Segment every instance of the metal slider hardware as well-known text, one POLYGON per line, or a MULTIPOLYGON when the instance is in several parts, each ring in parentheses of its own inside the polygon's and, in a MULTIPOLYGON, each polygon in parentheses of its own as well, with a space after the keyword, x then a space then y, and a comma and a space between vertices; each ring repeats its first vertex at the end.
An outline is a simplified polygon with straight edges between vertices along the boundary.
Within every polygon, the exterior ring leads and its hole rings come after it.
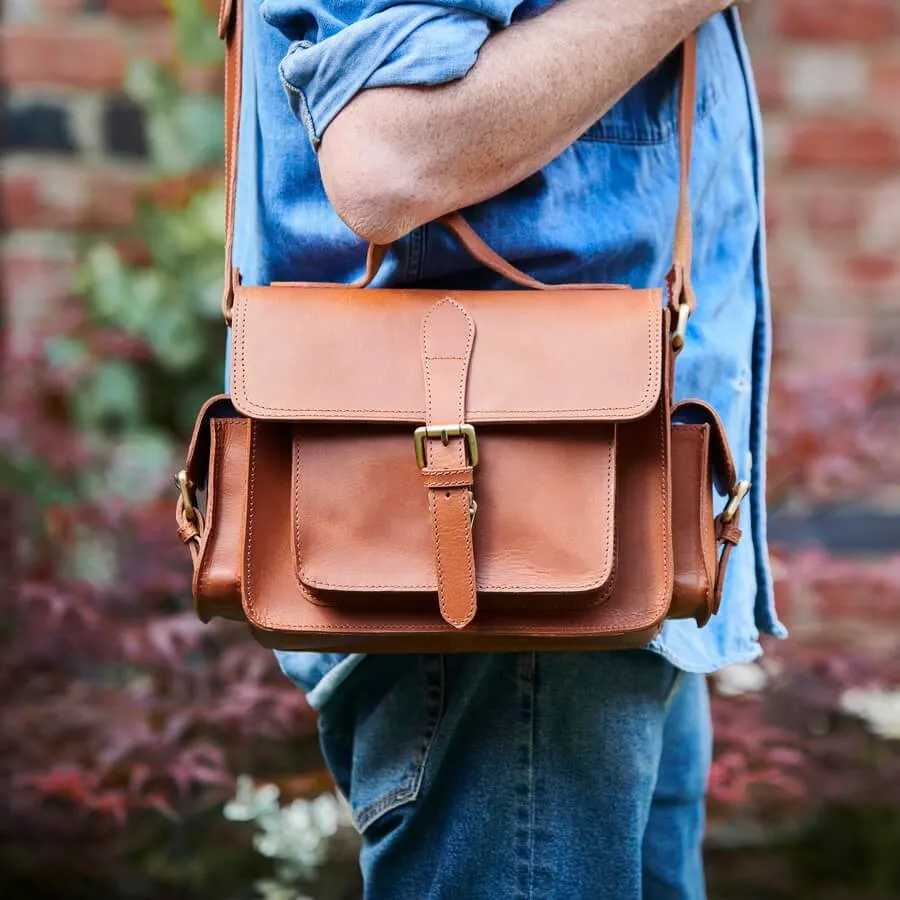
POLYGON ((192 485, 188 478, 186 470, 181 470, 174 478, 175 484, 178 488, 180 492, 183 508, 186 519, 194 525, 198 525, 198 517, 196 507, 196 495, 192 485))
POLYGON ((419 469, 424 469, 426 465, 425 454, 425 439, 440 439, 445 446, 451 437, 463 437, 466 442, 469 465, 473 468, 477 467, 479 459, 477 441, 475 429, 471 424, 452 424, 448 425, 441 425, 421 426, 414 431, 415 458, 419 469))
POLYGON ((676 327, 672 335, 672 346, 675 351, 679 351, 684 347, 687 326, 691 311, 688 302, 683 301, 678 305, 678 310, 676 327))
POLYGON ((725 509, 721 515, 721 521, 725 523, 730 523, 734 518, 741 504, 751 489, 751 482, 747 480, 738 482, 733 492, 725 509))

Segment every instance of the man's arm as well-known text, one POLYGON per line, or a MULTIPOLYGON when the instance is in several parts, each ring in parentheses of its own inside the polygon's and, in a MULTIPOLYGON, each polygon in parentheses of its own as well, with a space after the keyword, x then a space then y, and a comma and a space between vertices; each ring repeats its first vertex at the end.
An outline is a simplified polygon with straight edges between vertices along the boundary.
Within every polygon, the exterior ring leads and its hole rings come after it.
POLYGON ((324 132, 319 155, 323 181, 332 204, 348 226, 367 240, 385 244, 444 214, 490 198, 536 172, 564 150, 696 27, 729 4, 724 0, 562 0, 541 15, 493 34, 482 46, 477 63, 463 79, 435 87, 392 87, 363 90, 342 110, 324 132))

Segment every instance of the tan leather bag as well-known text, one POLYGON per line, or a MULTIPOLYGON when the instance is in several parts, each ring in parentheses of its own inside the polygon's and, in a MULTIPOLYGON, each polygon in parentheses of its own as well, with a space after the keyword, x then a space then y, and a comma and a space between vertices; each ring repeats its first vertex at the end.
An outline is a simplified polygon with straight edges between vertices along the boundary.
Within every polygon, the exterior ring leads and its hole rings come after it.
POLYGON ((610 285, 546 287, 491 252, 458 214, 440 220, 472 255, 522 288, 500 292, 367 288, 388 248, 371 247, 365 278, 357 285, 295 284, 243 287, 231 261, 240 89, 241 3, 223 3, 220 30, 228 42, 226 70, 228 232, 224 312, 233 329, 232 396, 215 397, 201 410, 179 486, 177 528, 194 555, 194 599, 201 619, 219 616, 248 621, 256 640, 271 647, 372 652, 619 648, 643 645, 659 632, 666 617, 694 617, 701 626, 718 609, 728 555, 739 539, 739 505, 749 485, 737 484, 724 430, 714 411, 700 402, 671 407, 673 365, 694 300, 690 282, 691 226, 688 193, 695 78, 695 38, 686 41, 680 105, 681 191, 669 294, 610 285), (716 513, 714 483, 726 501, 716 513))

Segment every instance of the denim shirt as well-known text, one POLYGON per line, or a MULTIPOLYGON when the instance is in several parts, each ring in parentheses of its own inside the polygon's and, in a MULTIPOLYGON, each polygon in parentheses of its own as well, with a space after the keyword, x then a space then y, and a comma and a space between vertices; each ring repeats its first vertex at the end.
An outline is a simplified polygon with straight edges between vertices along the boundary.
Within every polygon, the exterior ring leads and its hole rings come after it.
MULTIPOLYGON (((436 85, 465 76, 491 32, 541 10, 554 0, 431 0, 427 3, 381 0, 245 0, 245 40, 235 246, 235 258, 246 284, 264 284, 274 280, 349 281, 362 274, 366 245, 342 223, 326 199, 315 151, 328 124, 361 89, 397 85, 436 85)), ((759 656, 759 633, 785 634, 775 614, 766 544, 765 471, 766 400, 769 374, 770 322, 762 215, 762 158, 759 109, 737 13, 732 10, 712 18, 699 32, 696 113, 691 190, 694 218, 694 283, 698 301, 676 369, 676 399, 695 397, 709 401, 724 418, 740 478, 754 482, 743 520, 744 538, 731 557, 721 612, 702 630, 692 620, 669 621, 650 647, 684 670, 705 672, 759 656)), ((501 195, 465 210, 466 218, 496 251, 535 277, 548 282, 621 282, 640 287, 661 285, 670 264, 677 197, 678 150, 676 106, 680 58, 671 55, 545 168, 501 195)), ((501 277, 480 267, 437 226, 423 226, 395 244, 375 284, 430 284, 451 289, 508 287, 501 277)), ((280 652, 281 667, 320 706, 360 656, 280 652)))

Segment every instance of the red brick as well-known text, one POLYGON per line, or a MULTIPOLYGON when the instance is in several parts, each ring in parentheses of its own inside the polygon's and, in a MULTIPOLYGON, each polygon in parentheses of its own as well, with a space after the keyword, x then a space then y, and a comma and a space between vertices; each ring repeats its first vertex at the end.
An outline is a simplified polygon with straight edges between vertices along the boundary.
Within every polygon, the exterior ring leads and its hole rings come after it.
POLYGON ((37 0, 37 4, 40 8, 40 12, 42 16, 67 16, 82 12, 84 8, 84 0, 37 0))
POLYGON ((35 178, 4 178, 0 183, 0 221, 5 231, 28 226, 22 224, 34 221, 38 218, 41 204, 38 195, 38 184, 35 178))
POLYGON ((787 141, 786 160, 789 165, 796 167, 837 169, 863 171, 890 171, 900 166, 900 134, 897 129, 885 122, 875 119, 851 119, 823 117, 800 122, 792 128, 787 141))
POLYGON ((0 28, 0 80, 7 85, 30 84, 61 84, 75 88, 115 88, 121 85, 127 65, 127 54, 121 36, 108 29, 65 28, 61 25, 52 29, 29 26, 0 28))
POLYGON ((129 265, 142 266, 151 264, 152 260, 150 249, 146 241, 141 238, 133 235, 118 238, 113 241, 116 250, 119 254, 129 265))
POLYGON ((71 283, 77 264, 73 257, 60 259, 58 255, 49 255, 34 251, 8 250, 0 258, 0 283, 3 287, 3 297, 10 307, 37 307, 43 309, 66 299, 72 294, 71 283))
POLYGON ((872 62, 871 67, 871 85, 872 95, 875 100, 894 110, 900 108, 900 62, 896 59, 882 59, 872 62))
POLYGON ((771 239, 776 238, 784 226, 786 219, 786 209, 781 196, 771 190, 766 194, 765 215, 766 229, 768 237, 771 239))
POLYGON ((62 308, 72 294, 72 281, 77 265, 75 254, 68 248, 50 240, 47 245, 7 246, 0 253, 0 294, 6 303, 7 350, 11 356, 27 352, 39 323, 48 319, 62 308))
POLYGON ((0 182, 0 201, 2 201, 4 224, 8 229, 59 228, 63 229, 80 228, 90 229, 128 226, 133 223, 142 180, 134 176, 71 166, 58 165, 51 168, 6 174, 0 182))
POLYGON ((223 75, 221 67, 204 67, 182 63, 179 67, 178 76, 180 85, 188 92, 210 94, 222 91, 223 75))
POLYGON ((880 41, 897 32, 900 15, 894 0, 779 0, 775 5, 777 31, 787 37, 808 40, 845 42, 850 41, 880 41))
POLYGON ((851 284, 862 288, 883 287, 897 283, 900 270, 900 263, 894 256, 884 256, 873 254, 857 254, 847 258, 844 265, 844 271, 851 284))
POLYGON ((797 262, 790 254, 780 254, 773 252, 769 255, 768 266, 768 273, 773 295, 773 304, 780 305, 781 298, 785 297, 789 305, 796 303, 796 299, 800 291, 801 279, 798 269, 797 262))
POLYGON ((824 186, 812 193, 808 200, 806 210, 806 225, 812 233, 841 233, 858 231, 865 217, 868 204, 866 194, 852 188, 843 189, 824 186))
POLYGON ((110 14, 131 18, 144 18, 161 17, 167 15, 165 0, 106 0, 105 8, 110 14))
POLYGON ((889 558, 883 561, 838 564, 836 573, 815 586, 814 590, 816 597, 819 617, 835 625, 835 620, 862 621, 900 627, 897 606, 898 588, 900 581, 898 574, 898 559, 889 558))
POLYGON ((765 57, 755 56, 753 69, 755 81, 760 102, 764 111, 769 111, 782 107, 785 102, 785 73, 784 66, 781 60, 772 56, 765 57))
POLYGON ((28 25, 0 28, 0 81, 8 85, 59 84, 67 88, 94 89, 116 89, 121 87, 130 59, 145 58, 160 63, 172 63, 175 58, 174 38, 167 22, 150 22, 140 29, 113 28, 108 25, 72 27, 59 23, 51 27, 28 25))
POLYGON ((781 372, 821 373, 825 377, 832 377, 836 360, 851 370, 869 359, 872 351, 873 327, 868 317, 862 314, 835 316, 821 316, 814 309, 804 313, 796 311, 796 301, 791 312, 777 317, 774 338, 775 351, 779 358, 781 372))
POLYGON ((176 50, 173 32, 166 22, 150 23, 142 28, 138 34, 128 43, 129 51, 132 55, 150 59, 157 63, 168 64, 175 62, 176 58, 176 50))

